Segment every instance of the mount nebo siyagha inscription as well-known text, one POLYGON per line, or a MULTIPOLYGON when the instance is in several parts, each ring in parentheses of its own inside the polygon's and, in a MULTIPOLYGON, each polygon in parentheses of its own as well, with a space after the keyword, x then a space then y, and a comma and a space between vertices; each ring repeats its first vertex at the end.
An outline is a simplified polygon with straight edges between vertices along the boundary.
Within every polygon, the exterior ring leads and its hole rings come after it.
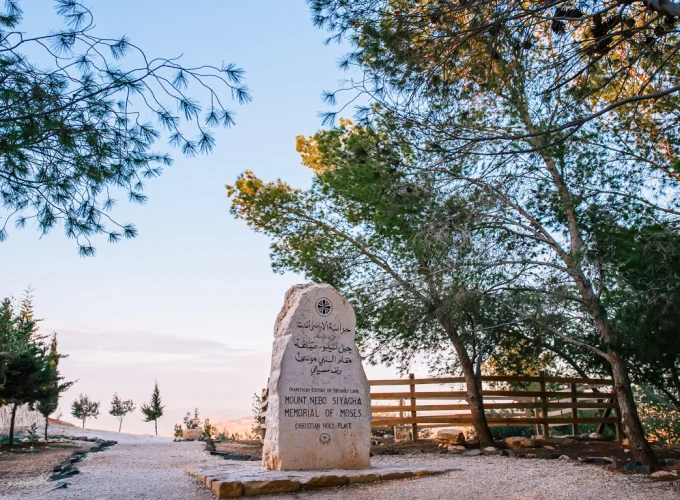
POLYGON ((269 403, 267 413, 267 426, 263 454, 263 468, 272 470, 359 469, 370 467, 370 391, 355 341, 355 315, 352 307, 329 285, 295 285, 286 294, 284 306, 276 320, 269 390, 269 403))

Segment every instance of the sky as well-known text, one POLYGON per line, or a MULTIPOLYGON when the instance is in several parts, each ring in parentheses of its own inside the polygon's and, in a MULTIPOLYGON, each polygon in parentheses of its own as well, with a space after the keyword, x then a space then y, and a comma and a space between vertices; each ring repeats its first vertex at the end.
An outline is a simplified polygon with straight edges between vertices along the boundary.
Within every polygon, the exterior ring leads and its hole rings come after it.
MULTIPOLYGON (((327 35, 313 26, 305 0, 135 0, 87 0, 95 16, 96 35, 116 37, 124 34, 150 56, 181 56, 184 65, 234 63, 246 71, 245 79, 253 94, 252 104, 231 106, 236 112, 236 128, 216 133, 217 144, 213 154, 187 159, 175 152, 175 164, 147 186, 148 203, 143 206, 121 203, 113 214, 117 220, 135 222, 139 237, 113 245, 96 240, 97 257, 79 258, 76 244, 58 228, 42 238, 34 228, 10 231, 8 240, 0 244, 0 297, 19 296, 28 285, 34 289, 34 303, 43 333, 57 332, 61 351, 70 355, 60 363, 64 377, 77 382, 62 399, 62 419, 71 420, 68 405, 80 392, 102 402, 102 415, 88 427, 113 429, 118 425, 107 413, 112 393, 141 402, 148 399, 157 379, 167 409, 158 432, 169 433, 185 412, 198 406, 201 416, 217 420, 248 416, 253 394, 262 390, 268 378, 274 322, 288 287, 305 281, 303 276, 274 274, 269 264, 269 241, 230 215, 225 186, 247 169, 268 180, 280 178, 299 188, 309 185, 310 176, 295 150, 295 135, 311 135, 322 126, 317 113, 326 109, 319 98, 323 90, 336 88, 346 76, 336 65, 347 47, 323 44, 327 35)), ((24 1, 25 21, 21 28, 30 34, 44 33, 60 25, 50 0, 24 1)), ((151 433, 153 425, 141 422, 139 410, 126 419, 122 430, 151 433)), ((382 367, 367 369, 369 378, 397 377, 396 370, 382 367)))

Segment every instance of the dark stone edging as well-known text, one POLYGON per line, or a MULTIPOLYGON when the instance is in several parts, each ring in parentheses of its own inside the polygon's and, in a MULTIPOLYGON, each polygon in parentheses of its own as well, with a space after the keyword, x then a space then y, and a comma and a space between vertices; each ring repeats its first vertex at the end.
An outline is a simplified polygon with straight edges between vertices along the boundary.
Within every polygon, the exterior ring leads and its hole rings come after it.
POLYGON ((97 442, 97 445, 91 447, 88 451, 80 450, 76 451, 56 465, 52 470, 55 474, 51 475, 48 479, 52 481, 57 481, 69 478, 80 473, 80 471, 74 464, 78 463, 89 453, 94 453, 102 451, 111 446, 117 444, 117 441, 109 440, 102 440, 98 438, 87 438, 83 439, 77 438, 67 438, 65 439, 78 440, 82 440, 90 442, 97 442))

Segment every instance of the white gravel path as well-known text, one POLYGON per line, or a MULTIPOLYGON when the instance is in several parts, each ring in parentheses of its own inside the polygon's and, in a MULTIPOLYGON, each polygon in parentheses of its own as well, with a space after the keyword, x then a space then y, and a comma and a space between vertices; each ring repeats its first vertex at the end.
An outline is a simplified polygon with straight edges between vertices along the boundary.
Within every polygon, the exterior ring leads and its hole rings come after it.
MULTIPOLYGON (((656 483, 643 476, 629 476, 609 471, 602 467, 555 460, 532 459, 514 459, 491 456, 468 457, 432 455, 422 456, 410 457, 373 457, 372 461, 404 464, 408 461, 420 467, 444 464, 461 469, 441 476, 359 485, 331 490, 301 492, 295 496, 299 499, 332 500, 409 500, 414 499, 435 500, 439 499, 456 500, 649 500, 680 500, 680 483, 656 483)), ((282 500, 290 495, 267 496, 267 500, 282 500)))
POLYGON ((173 443, 171 438, 142 435, 121 434, 113 432, 66 428, 50 428, 50 433, 118 440, 118 444, 98 453, 88 454, 77 466, 81 473, 66 480, 70 484, 67 489, 56 490, 46 494, 56 483, 47 480, 49 474, 45 474, 28 483, 22 484, 21 490, 15 494, 7 496, 0 495, 2 500, 34 499, 73 499, 106 500, 121 499, 214 500, 213 496, 203 487, 184 473, 184 467, 188 464, 212 463, 215 459, 204 452, 204 443, 195 442, 173 443))
MULTIPOLYGON (((291 499, 366 500, 436 499, 511 500, 615 500, 680 500, 680 483, 655 483, 644 477, 612 473, 601 467, 553 460, 512 459, 486 456, 468 457, 434 455, 402 457, 373 457, 374 463, 399 464, 411 463, 419 467, 444 465, 461 469, 441 476, 420 479, 395 481, 333 489, 263 497, 269 500, 291 499)), ((72 484, 66 489, 44 494, 54 483, 46 480, 47 474, 27 484, 13 496, 0 496, 9 500, 32 498, 106 500, 120 499, 209 500, 214 498, 205 487, 182 472, 187 465, 226 466, 222 459, 210 456, 203 451, 203 443, 194 442, 174 443, 168 438, 69 429, 66 433, 73 435, 86 435, 118 440, 119 444, 103 452, 88 455, 79 466, 82 473, 68 480, 72 484)))

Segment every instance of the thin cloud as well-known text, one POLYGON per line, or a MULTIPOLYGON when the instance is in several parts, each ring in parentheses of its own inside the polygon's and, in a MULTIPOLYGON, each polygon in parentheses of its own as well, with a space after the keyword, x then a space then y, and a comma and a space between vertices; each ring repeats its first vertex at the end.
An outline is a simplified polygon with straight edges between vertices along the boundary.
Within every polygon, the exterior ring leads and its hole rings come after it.
POLYGON ((93 332, 74 330, 59 330, 57 334, 61 350, 66 353, 103 351, 110 354, 115 353, 147 353, 171 355, 201 355, 201 357, 223 357, 227 355, 236 355, 241 356, 256 352, 248 349, 235 349, 223 342, 198 337, 194 338, 140 331, 105 331, 93 332))

